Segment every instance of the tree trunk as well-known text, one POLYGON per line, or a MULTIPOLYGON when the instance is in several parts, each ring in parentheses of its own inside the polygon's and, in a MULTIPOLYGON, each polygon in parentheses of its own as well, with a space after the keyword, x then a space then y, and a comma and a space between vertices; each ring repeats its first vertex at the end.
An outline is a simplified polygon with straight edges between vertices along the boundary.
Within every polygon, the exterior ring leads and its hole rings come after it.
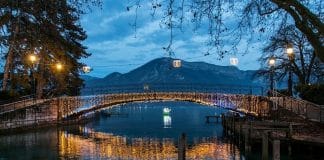
MULTIPOLYGON (((14 32, 12 33, 13 35, 12 39, 10 39, 8 54, 7 55, 5 64, 4 69, 4 74, 2 87, 2 91, 6 91, 7 90, 8 82, 11 76, 10 74, 12 74, 11 72, 13 69, 14 52, 14 51, 16 35, 19 31, 19 26, 17 23, 15 26, 14 32)), ((13 22, 12 24, 14 24, 13 22)))
POLYGON ((10 74, 10 72, 12 67, 13 57, 14 52, 13 51, 13 47, 12 44, 9 48, 9 50, 6 58, 6 62, 4 68, 4 73, 2 85, 2 91, 6 91, 7 89, 8 81, 10 77, 11 72, 10 74))

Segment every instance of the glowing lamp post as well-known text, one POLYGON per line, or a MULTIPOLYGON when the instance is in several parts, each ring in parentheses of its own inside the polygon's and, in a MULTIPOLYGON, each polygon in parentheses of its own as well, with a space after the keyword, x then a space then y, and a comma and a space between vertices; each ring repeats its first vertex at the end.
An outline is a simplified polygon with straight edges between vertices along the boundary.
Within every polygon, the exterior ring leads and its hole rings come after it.
POLYGON ((273 57, 272 56, 269 60, 269 64, 271 72, 270 70, 270 90, 273 91, 274 87, 274 68, 276 61, 277 60, 273 57))
POLYGON ((294 60, 294 53, 293 46, 292 44, 288 44, 286 50, 287 55, 290 62, 288 79, 288 92, 289 96, 292 96, 292 82, 293 84, 292 79, 292 68, 291 66, 294 60))
POLYGON ((33 89, 32 87, 32 91, 35 97, 36 97, 36 78, 34 74, 35 62, 36 64, 37 59, 36 55, 32 54, 30 55, 29 56, 29 61, 30 61, 32 65, 31 74, 33 80, 32 85, 33 89))
POLYGON ((61 71, 63 69, 63 65, 61 63, 57 63, 56 65, 56 69, 59 71, 61 71))
POLYGON ((35 63, 37 59, 36 55, 33 54, 29 56, 29 60, 30 60, 32 64, 36 64, 35 63))
POLYGON ((294 55, 294 52, 292 44, 288 44, 286 50, 287 55, 288 53, 288 57, 290 57, 294 55))
MULTIPOLYGON (((32 64, 31 70, 30 72, 33 79, 33 83, 32 86, 33 86, 32 90, 34 93, 36 99, 36 83, 35 70, 37 62, 38 60, 39 62, 39 60, 36 54, 31 54, 27 57, 28 61, 32 64)), ((58 71, 64 70, 63 69, 63 65, 60 63, 56 63, 55 65, 51 64, 45 64, 43 65, 48 65, 52 66, 58 71)))

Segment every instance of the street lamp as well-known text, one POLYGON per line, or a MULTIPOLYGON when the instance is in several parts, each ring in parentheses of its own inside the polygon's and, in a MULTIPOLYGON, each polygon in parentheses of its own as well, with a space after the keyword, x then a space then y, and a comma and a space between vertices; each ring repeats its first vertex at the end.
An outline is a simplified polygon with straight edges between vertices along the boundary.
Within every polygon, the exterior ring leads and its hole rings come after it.
MULTIPOLYGON (((36 82, 35 71, 34 71, 36 66, 36 62, 38 61, 37 55, 33 54, 30 54, 28 57, 28 59, 31 63, 32 64, 31 75, 33 78, 33 89, 32 89, 34 93, 33 93, 36 99, 36 82)), ((55 63, 55 67, 57 71, 59 71, 63 70, 63 65, 61 63, 57 63, 56 65, 55 63)), ((51 65, 53 64, 49 64, 47 65, 51 65)))
POLYGON ((61 71, 63 69, 63 65, 61 63, 57 63, 56 65, 56 69, 59 71, 61 71))
POLYGON ((29 59, 33 65, 35 63, 37 59, 36 55, 32 54, 29 56, 29 59))
POLYGON ((294 60, 294 54, 293 45, 289 43, 287 46, 286 51, 286 52, 288 56, 288 58, 290 62, 289 70, 288 75, 288 92, 289 96, 292 96, 292 67, 291 67, 294 60))
POLYGON ((35 65, 37 60, 37 56, 35 54, 31 54, 30 56, 29 54, 29 60, 31 63, 32 64, 31 75, 33 79, 33 83, 32 86, 33 86, 32 90, 35 97, 36 97, 36 78, 34 74, 35 74, 34 71, 35 65))
POLYGON ((269 63, 268 61, 270 68, 270 91, 272 92, 274 88, 274 68, 276 61, 275 57, 271 57, 269 60, 269 63))

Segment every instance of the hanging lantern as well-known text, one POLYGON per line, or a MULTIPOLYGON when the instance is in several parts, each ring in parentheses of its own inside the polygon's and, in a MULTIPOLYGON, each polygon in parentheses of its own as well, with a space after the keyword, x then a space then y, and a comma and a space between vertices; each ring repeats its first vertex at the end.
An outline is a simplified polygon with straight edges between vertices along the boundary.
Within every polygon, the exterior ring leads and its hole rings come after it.
POLYGON ((181 67, 181 60, 177 59, 173 60, 172 64, 174 68, 178 68, 181 67))
POLYGON ((230 64, 234 66, 237 66, 238 64, 238 58, 234 57, 231 57, 230 60, 230 64))
POLYGON ((83 66, 82 69, 84 73, 89 73, 91 71, 91 67, 89 66, 83 66))

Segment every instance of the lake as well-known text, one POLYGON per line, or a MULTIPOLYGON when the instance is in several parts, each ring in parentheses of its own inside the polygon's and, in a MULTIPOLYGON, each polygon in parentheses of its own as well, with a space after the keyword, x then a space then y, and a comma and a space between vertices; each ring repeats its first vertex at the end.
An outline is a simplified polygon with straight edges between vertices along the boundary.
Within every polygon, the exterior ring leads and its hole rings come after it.
POLYGON ((42 129, 12 135, 0 136, 0 159, 177 159, 178 155, 178 139, 181 134, 185 132, 187 141, 186 155, 187 159, 244 159, 243 155, 238 147, 223 136, 223 129, 221 123, 217 123, 213 119, 211 123, 206 123, 206 116, 215 115, 220 115, 228 110, 213 106, 207 106, 195 103, 166 101, 167 102, 150 102, 130 103, 113 107, 108 109, 102 110, 94 115, 91 121, 85 124, 54 128, 42 129))

